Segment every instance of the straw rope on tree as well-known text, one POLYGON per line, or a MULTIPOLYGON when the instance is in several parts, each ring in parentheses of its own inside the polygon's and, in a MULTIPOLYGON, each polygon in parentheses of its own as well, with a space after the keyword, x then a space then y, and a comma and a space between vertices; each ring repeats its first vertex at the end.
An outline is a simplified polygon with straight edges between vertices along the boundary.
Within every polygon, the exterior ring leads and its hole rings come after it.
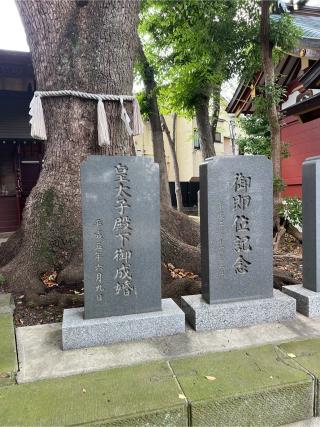
POLYGON ((104 107, 103 101, 119 101, 121 105, 121 118, 124 123, 129 136, 134 135, 138 135, 143 133, 143 123, 140 112, 139 104, 135 97, 130 95, 96 94, 71 90, 60 90, 58 91, 36 91, 30 105, 30 114, 31 118, 30 122, 31 126, 31 136, 36 139, 47 140, 47 135, 41 98, 46 97, 73 97, 98 101, 97 106, 97 119, 98 141, 99 146, 107 145, 111 145, 106 113, 104 107), (133 130, 130 125, 131 120, 124 106, 124 101, 132 101, 133 105, 133 130))

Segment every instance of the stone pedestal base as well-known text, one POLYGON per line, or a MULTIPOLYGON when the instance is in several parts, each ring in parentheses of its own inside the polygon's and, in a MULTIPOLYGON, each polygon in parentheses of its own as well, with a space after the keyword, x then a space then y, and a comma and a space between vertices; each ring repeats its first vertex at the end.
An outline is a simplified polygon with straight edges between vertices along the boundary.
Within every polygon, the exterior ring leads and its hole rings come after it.
POLYGON ((160 311, 122 316, 117 316, 104 318, 88 319, 83 318, 84 308, 77 308, 64 310, 62 329, 62 346, 64 350, 100 346, 125 341, 141 340, 147 338, 164 336, 177 334, 185 332, 185 316, 183 312, 175 303, 172 299, 162 299, 162 310, 160 311))
POLYGON ((320 317, 320 292, 315 292, 303 287, 302 285, 292 285, 290 286, 286 286, 281 289, 286 294, 296 299, 297 311, 304 315, 308 317, 320 317))
POLYGON ((182 297, 182 308, 186 315, 186 318, 196 331, 215 329, 216 330, 220 329, 237 328, 254 325, 260 323, 289 320, 294 319, 296 315, 296 303, 294 299, 284 294, 277 290, 274 290, 274 296, 270 298, 233 302, 229 303, 209 304, 203 300, 201 295, 192 295, 182 297))

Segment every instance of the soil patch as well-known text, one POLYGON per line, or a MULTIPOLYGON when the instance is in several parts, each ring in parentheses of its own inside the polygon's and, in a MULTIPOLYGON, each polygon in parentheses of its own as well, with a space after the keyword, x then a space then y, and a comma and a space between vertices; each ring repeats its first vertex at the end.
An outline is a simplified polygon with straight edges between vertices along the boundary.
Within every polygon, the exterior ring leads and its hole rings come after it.
MULTIPOLYGON (((79 304, 72 304, 68 307, 64 307, 51 305, 44 307, 41 306, 31 307, 26 304, 23 294, 13 294, 16 306, 14 314, 14 320, 17 327, 49 323, 62 322, 63 310, 66 308, 71 308, 79 306, 79 304)), ((302 249, 300 244, 296 242, 294 238, 286 234, 282 240, 281 246, 278 252, 274 256, 274 266, 277 270, 282 271, 302 283, 302 249)), ((60 285, 51 289, 47 289, 47 292, 57 292, 67 294, 83 294, 83 289, 82 285, 70 286, 60 285)), ((0 292, 11 292, 9 284, 5 284, 0 286, 0 292)))

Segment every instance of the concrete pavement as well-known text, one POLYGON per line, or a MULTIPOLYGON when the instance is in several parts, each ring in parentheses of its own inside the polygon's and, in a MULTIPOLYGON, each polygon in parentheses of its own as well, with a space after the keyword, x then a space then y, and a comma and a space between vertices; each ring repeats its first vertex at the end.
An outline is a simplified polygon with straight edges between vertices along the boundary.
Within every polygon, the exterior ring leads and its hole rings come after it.
POLYGON ((104 347, 62 351, 61 342, 61 323, 17 328, 16 332, 19 364, 19 371, 17 375, 18 384, 43 379, 60 377, 149 362, 159 360, 164 361, 179 357, 193 356, 206 353, 227 351, 237 349, 268 344, 276 344, 286 341, 316 337, 320 337, 320 318, 310 319, 298 314, 295 320, 281 323, 272 323, 252 326, 244 328, 215 331, 195 332, 188 326, 186 334, 150 339, 142 341, 115 344, 104 347))

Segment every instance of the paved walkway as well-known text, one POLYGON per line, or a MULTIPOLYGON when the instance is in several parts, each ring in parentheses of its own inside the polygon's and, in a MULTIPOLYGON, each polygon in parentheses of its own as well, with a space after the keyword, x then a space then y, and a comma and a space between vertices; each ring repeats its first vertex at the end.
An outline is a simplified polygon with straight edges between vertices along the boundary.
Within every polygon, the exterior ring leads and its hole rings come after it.
POLYGON ((272 323, 252 326, 246 328, 214 331, 196 332, 189 327, 186 334, 150 339, 142 341, 115 344, 103 347, 63 351, 61 347, 61 323, 17 328, 16 332, 20 370, 16 379, 21 383, 78 374, 100 370, 160 360, 165 361, 174 358, 198 355, 204 353, 225 351, 267 344, 312 337, 320 337, 320 319, 310 319, 298 314, 296 320, 280 323, 272 323))
POLYGON ((20 328, 16 330, 18 345, 19 365, 17 365, 15 340, 12 318, 12 308, 9 296, 0 294, 0 426, 121 426, 207 426, 234 427, 286 425, 292 427, 314 427, 320 425, 320 419, 316 418, 320 409, 319 389, 320 367, 320 319, 311 320, 299 315, 295 321, 255 326, 248 328, 196 333, 190 329, 182 335, 84 350, 74 350, 63 352, 61 348, 61 325, 57 324, 20 328))

